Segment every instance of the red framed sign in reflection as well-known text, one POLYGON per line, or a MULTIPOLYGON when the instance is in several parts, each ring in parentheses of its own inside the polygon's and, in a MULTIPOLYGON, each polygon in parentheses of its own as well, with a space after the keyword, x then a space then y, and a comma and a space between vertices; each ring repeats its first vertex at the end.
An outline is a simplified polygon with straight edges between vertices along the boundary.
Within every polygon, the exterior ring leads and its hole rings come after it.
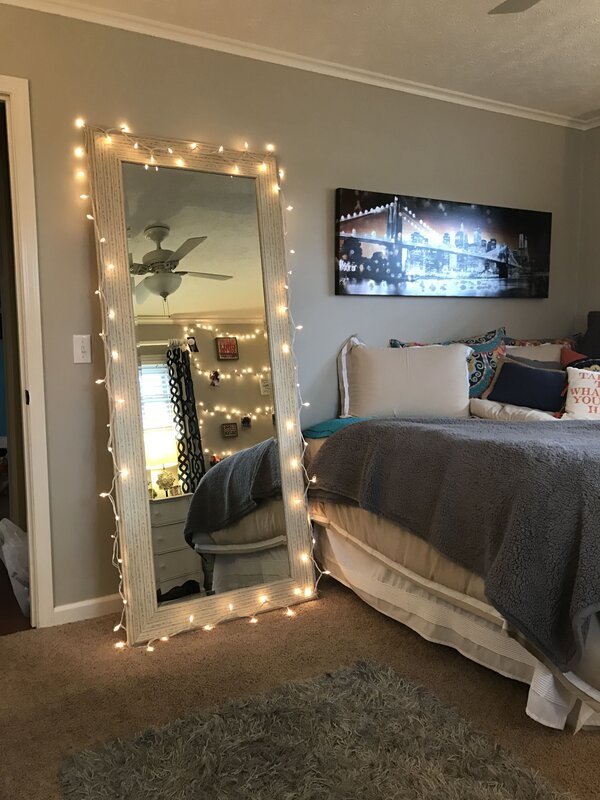
POLYGON ((217 337, 215 340, 216 345, 217 357, 220 360, 239 360, 238 342, 236 337, 217 337))

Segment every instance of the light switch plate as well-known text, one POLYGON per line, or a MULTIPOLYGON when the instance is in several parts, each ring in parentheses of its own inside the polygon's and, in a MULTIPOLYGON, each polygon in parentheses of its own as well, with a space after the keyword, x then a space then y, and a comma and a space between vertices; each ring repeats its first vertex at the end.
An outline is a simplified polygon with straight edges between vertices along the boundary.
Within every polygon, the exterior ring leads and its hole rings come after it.
POLYGON ((73 357, 74 363, 91 363, 91 335, 87 334, 77 334, 73 336, 73 357))

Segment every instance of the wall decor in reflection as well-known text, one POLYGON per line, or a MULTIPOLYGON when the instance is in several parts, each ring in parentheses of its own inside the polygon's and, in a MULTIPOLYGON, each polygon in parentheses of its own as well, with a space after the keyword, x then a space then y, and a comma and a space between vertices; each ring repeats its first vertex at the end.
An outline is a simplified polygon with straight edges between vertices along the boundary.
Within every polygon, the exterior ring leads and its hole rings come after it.
POLYGON ((379 296, 445 297, 548 298, 552 217, 551 213, 339 188, 336 192, 335 253, 335 294, 340 295, 379 296))
POLYGON ((215 339, 217 354, 217 358, 220 360, 239 360, 239 355, 237 339, 238 338, 226 336, 227 337, 218 337, 215 339))

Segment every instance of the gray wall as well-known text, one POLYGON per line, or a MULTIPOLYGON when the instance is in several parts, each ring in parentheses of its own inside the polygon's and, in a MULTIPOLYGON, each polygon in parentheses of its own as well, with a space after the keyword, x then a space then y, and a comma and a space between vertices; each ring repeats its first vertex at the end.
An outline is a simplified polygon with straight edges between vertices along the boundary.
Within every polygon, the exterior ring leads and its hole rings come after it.
POLYGON ((600 289, 599 234, 600 212, 600 127, 586 132, 583 151, 584 156, 582 193, 581 202, 581 241, 582 245, 579 293, 579 304, 583 317, 589 310, 600 310, 600 289))
POLYGON ((286 196, 295 207, 289 219, 290 243, 295 249, 293 312, 305 329, 296 340, 305 398, 311 401, 307 423, 336 414, 335 353, 344 338, 355 331, 370 343, 383 345, 390 335, 423 340, 481 332, 504 323, 517 336, 566 334, 581 324, 578 281, 579 206, 583 133, 236 57, 12 7, 0 6, 0 73, 30 79, 37 196, 47 402, 56 605, 114 592, 116 583, 110 563, 109 516, 97 492, 109 483, 109 465, 104 449, 106 412, 104 396, 91 380, 102 373, 100 346, 95 349, 93 366, 72 365, 71 334, 99 330, 94 296, 95 272, 89 226, 84 219, 73 175, 72 147, 80 142, 72 122, 80 114, 89 120, 110 125, 124 119, 138 132, 240 145, 246 138, 256 147, 273 140, 288 174, 286 196), (333 292, 333 225, 334 189, 341 186, 553 211, 554 221, 550 298, 546 300, 461 300, 334 297, 333 292))

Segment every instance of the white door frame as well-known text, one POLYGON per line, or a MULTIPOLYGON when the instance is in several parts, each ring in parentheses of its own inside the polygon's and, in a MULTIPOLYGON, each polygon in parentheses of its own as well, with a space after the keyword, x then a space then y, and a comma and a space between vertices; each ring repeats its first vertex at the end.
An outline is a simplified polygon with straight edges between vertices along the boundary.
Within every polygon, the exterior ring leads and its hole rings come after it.
POLYGON ((39 280, 38 251, 30 109, 29 102, 29 82, 25 79, 0 75, 0 98, 6 103, 8 130, 9 160, 16 273, 16 295, 23 410, 24 451, 31 593, 31 621, 33 626, 44 627, 54 624, 54 606, 46 420, 39 280), (30 397, 29 406, 24 401, 26 389, 30 397))

